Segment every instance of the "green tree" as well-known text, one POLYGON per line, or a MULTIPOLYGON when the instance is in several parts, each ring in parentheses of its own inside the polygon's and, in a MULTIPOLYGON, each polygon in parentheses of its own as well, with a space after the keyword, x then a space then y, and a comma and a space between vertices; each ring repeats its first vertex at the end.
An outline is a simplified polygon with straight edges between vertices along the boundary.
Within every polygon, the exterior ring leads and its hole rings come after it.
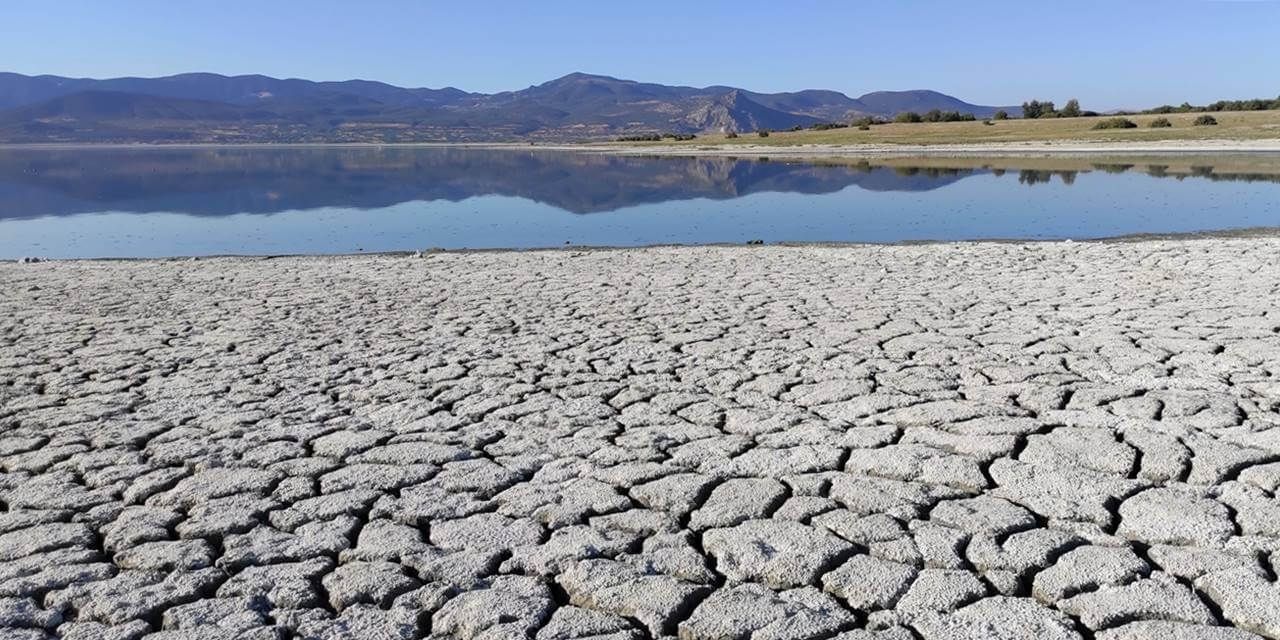
POLYGON ((995 112, 994 117, 995 120, 1008 120, 1008 115, 1007 111, 1003 110, 999 110, 995 112))
POLYGON ((1054 102, 1048 101, 1042 102, 1037 100, 1033 100, 1028 102, 1024 102, 1022 106, 1024 118, 1031 119, 1046 117, 1052 117, 1056 115, 1054 102))
POLYGON ((895 122, 904 123, 917 123, 922 122, 922 117, 917 112, 901 112, 896 115, 894 119, 895 122))
POLYGON ((1081 108, 1078 100, 1073 98, 1068 101, 1060 113, 1061 117, 1079 117, 1081 114, 1081 108))

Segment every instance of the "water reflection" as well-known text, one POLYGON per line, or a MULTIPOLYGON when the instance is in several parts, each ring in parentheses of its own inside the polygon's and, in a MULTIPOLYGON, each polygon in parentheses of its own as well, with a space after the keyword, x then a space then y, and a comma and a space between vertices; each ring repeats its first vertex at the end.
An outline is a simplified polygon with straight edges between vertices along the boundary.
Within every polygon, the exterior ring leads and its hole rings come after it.
POLYGON ((0 149, 0 257, 110 257, 234 254, 344 253, 427 249, 775 242, 890 242, 935 240, 1093 238, 1138 234, 1164 234, 1280 226, 1280 155, 1264 157, 953 158, 802 161, 777 157, 627 157, 530 149, 322 147, 318 148, 0 149))
POLYGON ((413 201, 458 201, 489 195, 518 197, 579 214, 613 211, 639 205, 693 199, 726 200, 759 193, 829 194, 852 188, 875 192, 927 192, 981 175, 1001 176, 1016 171, 1018 184, 1033 186, 1055 181, 1071 186, 1084 174, 1142 173, 1150 177, 1220 181, 1280 182, 1280 171, 1227 171, 1208 164, 1063 161, 1070 166, 1055 167, 1046 159, 1005 159, 997 163, 977 160, 787 161, 765 158, 678 158, 624 157, 585 153, 455 148, 176 148, 137 150, 105 149, 46 150, 0 149, 0 218, 28 218, 108 211, 140 213, 160 212, 212 216, 325 208, 378 209, 413 201))

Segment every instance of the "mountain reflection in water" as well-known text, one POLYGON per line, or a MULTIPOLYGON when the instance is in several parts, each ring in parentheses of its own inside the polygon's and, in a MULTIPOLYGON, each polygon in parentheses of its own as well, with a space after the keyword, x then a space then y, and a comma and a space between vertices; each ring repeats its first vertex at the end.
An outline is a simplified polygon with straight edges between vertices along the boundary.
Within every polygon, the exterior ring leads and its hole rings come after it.
POLYGON ((638 205, 693 199, 727 200, 758 193, 829 194, 852 187, 875 192, 924 192, 942 188, 974 176, 1016 174, 1019 184, 1034 185, 1055 181, 1071 186, 1082 174, 1137 172, 1156 177, 1278 182, 1280 173, 1216 172, 1212 166, 1196 165, 1172 170, 1169 164, 1071 163, 1070 168, 1019 168, 1011 158, 998 165, 956 160, 957 166, 910 164, 911 160, 877 161, 814 161, 721 157, 643 157, 531 150, 456 148, 226 148, 90 149, 43 150, 15 148, 0 150, 0 218, 17 219, 109 211, 217 216, 325 208, 378 209, 413 201, 459 201, 486 195, 518 197, 580 214, 614 211, 638 205))

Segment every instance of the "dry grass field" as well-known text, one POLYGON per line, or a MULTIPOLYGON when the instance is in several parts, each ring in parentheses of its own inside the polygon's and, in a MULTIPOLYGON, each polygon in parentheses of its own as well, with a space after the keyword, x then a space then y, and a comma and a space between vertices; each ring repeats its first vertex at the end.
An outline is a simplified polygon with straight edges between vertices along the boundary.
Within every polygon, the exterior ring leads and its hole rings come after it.
POLYGON ((1092 128, 1097 122, 1113 116, 993 121, 989 126, 981 121, 937 123, 893 123, 873 126, 865 132, 854 127, 822 131, 774 132, 766 139, 754 134, 742 134, 736 139, 717 134, 702 135, 693 140, 681 142, 629 143, 639 146, 661 146, 752 145, 782 146, 809 145, 915 144, 923 145, 1047 141, 1142 142, 1173 140, 1253 140, 1280 139, 1280 110, 1239 112, 1215 112, 1218 126, 1193 126, 1192 122, 1200 113, 1125 116, 1137 124, 1139 128, 1096 130, 1092 128), (1161 117, 1169 119, 1173 126, 1166 128, 1150 128, 1150 122, 1161 117))

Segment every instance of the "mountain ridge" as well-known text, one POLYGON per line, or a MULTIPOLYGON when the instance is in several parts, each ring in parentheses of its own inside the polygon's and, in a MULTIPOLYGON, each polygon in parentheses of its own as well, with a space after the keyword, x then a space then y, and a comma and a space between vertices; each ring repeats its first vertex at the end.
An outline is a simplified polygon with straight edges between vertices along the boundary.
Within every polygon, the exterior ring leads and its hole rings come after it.
POLYGON ((817 89, 766 94, 729 86, 692 87, 657 84, 577 72, 523 89, 486 94, 452 88, 407 88, 370 80, 316 81, 260 75, 227 76, 209 73, 189 73, 157 78, 122 77, 103 80, 0 72, 0 142, 412 142, 416 141, 593 140, 641 132, 704 133, 786 129, 826 122, 846 122, 861 117, 889 118, 901 111, 939 109, 990 117, 999 107, 976 105, 935 91, 875 92, 854 99, 838 91, 817 89))

